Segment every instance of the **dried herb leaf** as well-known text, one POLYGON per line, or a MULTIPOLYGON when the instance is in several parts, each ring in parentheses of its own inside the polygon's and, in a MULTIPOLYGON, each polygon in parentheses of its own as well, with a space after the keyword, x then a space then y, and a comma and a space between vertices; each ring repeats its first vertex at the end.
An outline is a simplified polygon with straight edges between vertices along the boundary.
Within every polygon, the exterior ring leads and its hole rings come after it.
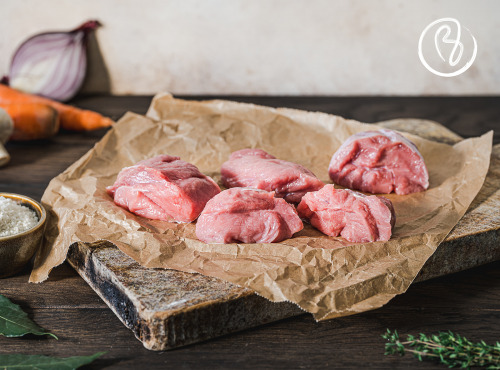
POLYGON ((93 361, 104 354, 106 352, 99 352, 89 356, 76 356, 64 358, 59 358, 37 355, 14 354, 8 355, 0 355, 0 369, 33 370, 37 369, 42 370, 46 369, 49 370, 67 370, 76 369, 93 361))
POLYGON ((489 345, 482 341, 475 343, 460 335, 450 331, 446 332, 441 332, 429 336, 422 333, 417 337, 409 334, 406 341, 401 341, 397 331, 392 332, 387 328, 387 332, 381 336, 388 341, 385 344, 385 354, 398 354, 402 356, 406 353, 412 353, 415 357, 421 361, 424 359, 433 359, 451 368, 455 367, 468 368, 475 366, 487 367, 487 369, 500 369, 500 343, 498 342, 494 345, 489 345))
POLYGON ((56 339, 58 338, 54 334, 47 332, 29 319, 26 313, 17 305, 13 303, 7 298, 0 294, 0 335, 3 335, 7 337, 18 337, 26 334, 45 335, 49 335, 56 339))

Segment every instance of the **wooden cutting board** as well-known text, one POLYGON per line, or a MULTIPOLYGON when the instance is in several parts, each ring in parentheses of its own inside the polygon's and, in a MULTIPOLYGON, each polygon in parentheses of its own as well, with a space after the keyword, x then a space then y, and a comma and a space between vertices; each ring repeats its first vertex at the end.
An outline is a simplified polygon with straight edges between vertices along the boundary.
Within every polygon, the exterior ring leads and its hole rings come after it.
MULTIPOLYGON (((68 256, 69 262, 143 344, 147 348, 153 350, 166 350, 304 313, 293 303, 273 303, 257 295, 251 290, 214 278, 171 270, 143 268, 109 242, 97 242, 92 244, 76 243, 71 246, 68 256)), ((423 267, 415 281, 420 281, 456 272, 500 259, 500 145, 496 145, 493 149, 490 167, 485 184, 465 215, 423 267)), ((437 123, 423 120, 400 119, 378 123, 384 127, 412 133, 434 140, 452 144, 459 141, 460 137, 437 123)))

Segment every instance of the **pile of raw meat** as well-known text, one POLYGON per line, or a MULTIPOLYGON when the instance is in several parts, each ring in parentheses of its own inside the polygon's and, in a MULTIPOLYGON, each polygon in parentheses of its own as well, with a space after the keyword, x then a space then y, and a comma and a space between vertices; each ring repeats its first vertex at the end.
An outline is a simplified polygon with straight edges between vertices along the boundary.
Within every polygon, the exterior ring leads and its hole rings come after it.
POLYGON ((298 164, 279 159, 260 149, 245 149, 234 152, 221 168, 222 184, 229 189, 222 191, 211 178, 204 175, 193 165, 171 156, 162 155, 139 162, 133 166, 125 168, 118 174, 115 184, 107 188, 108 194, 114 198, 115 203, 140 216, 167 221, 191 222, 197 219, 196 234, 199 240, 208 243, 272 243, 287 239, 303 229, 303 219, 328 236, 340 236, 351 242, 386 241, 390 239, 395 222, 395 215, 392 203, 385 197, 360 193, 355 190, 371 193, 394 193, 401 195, 422 191, 428 188, 428 173, 423 158, 414 144, 396 132, 388 130, 362 132, 352 136, 334 153, 328 171, 333 182, 349 189, 337 189, 331 184, 324 184, 308 169, 298 164))

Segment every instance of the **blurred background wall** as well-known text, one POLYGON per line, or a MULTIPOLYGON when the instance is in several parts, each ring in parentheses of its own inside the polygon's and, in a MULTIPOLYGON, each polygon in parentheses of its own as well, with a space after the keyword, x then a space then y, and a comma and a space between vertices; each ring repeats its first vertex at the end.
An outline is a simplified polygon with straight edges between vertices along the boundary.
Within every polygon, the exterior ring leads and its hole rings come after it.
POLYGON ((68 0, 0 0, 0 74, 6 74, 12 55, 19 44, 34 33, 50 30, 69 30, 89 19, 97 19, 104 25, 95 33, 101 55, 93 55, 91 79, 85 87, 89 92, 107 90, 116 94, 153 94, 159 91, 168 91, 177 94, 343 95, 484 95, 500 93, 500 0, 422 0, 418 1, 372 0, 101 0, 74 1, 68 0), (475 36, 478 46, 477 58, 465 73, 451 78, 439 77, 426 70, 418 58, 417 47, 420 34, 429 23, 441 17, 454 17, 475 36), (96 66, 101 59, 106 68, 96 66))

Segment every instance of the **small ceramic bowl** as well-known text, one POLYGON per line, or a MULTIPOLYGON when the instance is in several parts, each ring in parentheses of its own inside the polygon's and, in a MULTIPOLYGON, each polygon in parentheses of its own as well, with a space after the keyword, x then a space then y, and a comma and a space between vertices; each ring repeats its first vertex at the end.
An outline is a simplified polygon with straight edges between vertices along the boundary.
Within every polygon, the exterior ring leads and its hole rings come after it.
POLYGON ((33 228, 21 233, 9 236, 0 236, 0 278, 9 276, 21 271, 26 264, 30 261, 36 251, 40 246, 42 241, 45 228, 46 218, 46 212, 42 205, 31 198, 21 195, 9 193, 0 193, 0 196, 11 199, 20 204, 26 206, 36 212, 39 221, 33 228))

